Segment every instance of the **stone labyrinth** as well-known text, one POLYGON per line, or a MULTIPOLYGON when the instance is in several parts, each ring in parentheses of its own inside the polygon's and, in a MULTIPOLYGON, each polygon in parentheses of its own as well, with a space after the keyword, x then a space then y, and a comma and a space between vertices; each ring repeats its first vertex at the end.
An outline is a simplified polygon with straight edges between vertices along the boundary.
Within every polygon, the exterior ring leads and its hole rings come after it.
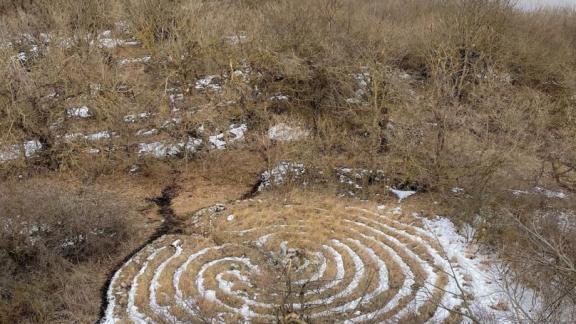
POLYGON ((307 322, 449 322, 462 320, 452 310, 462 311, 462 300, 454 292, 458 292, 456 278, 463 279, 456 264, 450 264, 436 239, 416 217, 404 215, 398 210, 361 206, 353 207, 334 201, 329 203, 286 205, 272 202, 251 200, 237 203, 225 210, 196 218, 196 233, 163 236, 140 251, 114 274, 107 295, 108 302, 103 323, 249 322, 264 323, 282 321, 288 313, 307 322))

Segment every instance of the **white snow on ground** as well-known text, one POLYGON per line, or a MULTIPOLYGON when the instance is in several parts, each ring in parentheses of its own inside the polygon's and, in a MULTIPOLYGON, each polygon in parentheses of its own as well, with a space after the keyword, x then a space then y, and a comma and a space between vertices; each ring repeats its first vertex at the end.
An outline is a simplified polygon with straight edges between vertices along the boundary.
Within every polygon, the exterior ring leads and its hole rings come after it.
POLYGON ((521 190, 513 189, 515 190, 509 190, 511 191, 513 195, 517 196, 525 194, 529 194, 530 193, 529 191, 521 190))
MULTIPOLYGON (((473 258, 468 258, 467 249, 476 247, 466 243, 467 239, 460 235, 451 221, 442 217, 438 217, 435 219, 422 219, 427 228, 433 233, 443 248, 449 260, 454 260, 460 265, 455 271, 462 274, 461 278, 466 277, 470 282, 459 282, 464 290, 472 296, 471 307, 473 312, 480 313, 487 311, 494 315, 499 323, 508 322, 513 316, 511 307, 513 303, 502 288, 504 286, 499 277, 497 269, 503 265, 497 260, 486 255, 482 255, 476 251, 473 258), (500 310, 496 308, 498 304, 509 306, 508 310, 500 310)), ((526 312, 531 312, 536 306, 526 304, 521 306, 526 312)))
POLYGON ((534 189, 536 192, 541 193, 547 197, 550 198, 554 198, 563 199, 567 197, 566 193, 553 191, 543 188, 539 187, 535 187, 534 189))
MULTIPOLYGON (((379 224, 362 217, 363 220, 368 221, 374 225, 374 227, 359 222, 347 221, 372 232, 380 237, 386 237, 393 245, 393 246, 407 254, 409 258, 410 258, 420 265, 426 274, 426 284, 434 286, 438 277, 431 265, 403 244, 397 237, 411 237, 404 232, 388 226, 381 226, 396 235, 391 236, 376 228, 379 224)), ((427 301, 431 286, 423 285, 416 293, 416 295, 407 307, 394 316, 399 320, 409 313, 418 309, 427 301)), ((388 304, 386 307, 373 313, 367 314, 370 317, 385 313, 391 310, 396 305, 392 304, 388 304)), ((407 280, 413 279, 413 275, 409 276, 412 272, 406 273, 407 280)), ((360 320, 364 317, 359 317, 358 320, 360 320)), ((354 322, 357 320, 353 320, 350 322, 354 322)), ((381 241, 379 245, 383 244, 381 241)))
POLYGON ((91 111, 90 110, 87 106, 82 106, 80 107, 76 107, 67 109, 66 113, 68 117, 87 118, 91 117, 92 115, 91 111))
POLYGON ((121 65, 138 64, 147 63, 151 60, 151 56, 149 55, 145 55, 145 56, 137 58, 127 58, 118 60, 118 64, 121 65))
MULTIPOLYGON (((247 132, 248 128, 246 124, 231 124, 227 132, 228 138, 230 143, 233 142, 238 141, 244 138, 246 132, 247 132)), ((226 143, 226 138, 224 133, 219 133, 215 135, 209 136, 209 142, 212 149, 222 150, 226 149, 227 141, 226 143)))
MULTIPOLYGON (((540 187, 535 187, 533 190, 534 193, 540 194, 545 196, 548 198, 564 199, 567 198, 567 194, 563 192, 559 191, 555 191, 540 187)), ((523 190, 511 189, 512 194, 516 196, 525 195, 531 194, 531 192, 526 190, 523 190)))
MULTIPOLYGON (((323 277, 325 272, 327 268, 327 262, 325 256, 320 252, 315 252, 314 254, 317 260, 316 260, 315 264, 319 263, 320 264, 317 268, 317 271, 308 279, 302 279, 294 282, 296 283, 294 284, 301 285, 309 282, 313 282, 317 281, 323 277)), ((303 265, 296 270, 296 272, 301 272, 305 270, 310 264, 310 260, 306 259, 303 265)), ((257 240, 257 242, 261 242, 262 237, 257 240)), ((262 236, 265 237, 267 236, 262 236)))
POLYGON ((127 39, 120 39, 112 37, 112 30, 106 30, 98 35, 97 40, 99 47, 111 49, 116 47, 127 46, 136 46, 140 45, 139 41, 127 39))
MULTIPOLYGON (((428 254, 432 256, 435 266, 448 275, 448 284, 442 289, 446 291, 443 296, 441 302, 442 307, 437 308, 432 319, 428 322, 433 323, 441 322, 448 317, 450 313, 447 309, 455 309, 463 302, 460 298, 460 293, 457 288, 457 284, 456 280, 462 281, 462 275, 456 272, 454 277, 450 276, 453 272, 449 261, 441 255, 425 241, 420 236, 411 234, 404 230, 395 228, 385 224, 379 224, 380 227, 392 232, 399 236, 405 237, 420 243, 427 250, 428 254)), ((426 271, 428 274, 426 284, 419 292, 425 293, 436 286, 436 275, 429 264, 415 255, 412 251, 406 250, 405 252, 417 260, 425 268, 430 267, 426 271)), ((418 234, 431 237, 430 233, 422 229, 413 227, 418 234)), ((405 315, 405 312, 411 311, 418 308, 414 305, 403 309, 404 314, 398 315, 405 315)), ((376 215, 378 214, 362 209, 358 209, 370 214, 376 215)), ((387 219, 396 225, 401 223, 392 219, 387 219)), ((422 299, 416 298, 411 302, 416 303, 422 299)), ((389 240, 394 241, 397 239, 388 236, 389 240)), ((368 219, 362 218, 369 222, 373 222, 368 219)), ((383 215, 378 217, 385 218, 383 215)), ((373 230, 375 233, 379 230, 373 230)))
MULTIPOLYGON (((330 242, 335 246, 345 250, 347 254, 351 257, 354 265, 353 276, 351 282, 346 287, 335 294, 323 299, 318 299, 306 305, 313 305, 324 304, 326 305, 331 304, 336 300, 347 297, 353 293, 357 288, 359 286, 364 274, 366 268, 363 261, 357 253, 347 245, 337 240, 334 239, 330 242)), ((338 307, 334 307, 322 312, 313 314, 313 318, 323 317, 332 314, 336 314, 339 312, 350 310, 357 306, 358 300, 354 300, 338 307)), ((336 272, 340 272, 339 268, 336 272)), ((386 286, 387 284, 387 277, 386 279, 386 286)))
POLYGON ((450 190, 454 193, 460 193, 464 192, 464 189, 459 187, 455 187, 450 190))
MULTIPOLYGON (((238 141, 244 138, 245 135, 248 130, 248 126, 245 124, 232 124, 225 133, 219 133, 215 135, 208 136, 208 142, 210 143, 210 147, 217 150, 222 150, 226 149, 226 144, 230 143, 238 141), (228 138, 228 143, 226 141, 228 138)), ((203 129, 198 129, 199 132, 201 132, 205 129, 201 128, 203 129)))
POLYGON ((161 126, 161 128, 170 128, 175 126, 181 123, 182 122, 182 118, 180 117, 174 117, 164 121, 161 126))
POLYGON ((363 102, 360 99, 356 98, 347 98, 346 101, 347 103, 352 104, 360 104, 363 102))
POLYGON ((30 140, 25 142, 20 145, 10 145, 4 148, 0 147, 0 163, 3 162, 11 161, 19 159, 19 158, 23 151, 25 157, 30 158, 44 147, 38 140, 30 140))
POLYGON ((371 77, 370 73, 366 72, 352 74, 352 78, 356 81, 356 87, 357 89, 354 94, 354 97, 348 98, 346 101, 351 104, 360 104, 365 101, 364 97, 367 93, 369 89, 368 88, 371 81, 371 77))
POLYGON ((276 94, 269 98, 272 101, 288 101, 289 99, 290 98, 286 95, 279 93, 276 94))
POLYGON ((159 158, 163 158, 173 156, 180 154, 185 150, 191 153, 195 153, 198 147, 202 144, 202 140, 200 139, 190 137, 187 143, 182 142, 178 143, 153 142, 151 143, 140 143, 138 146, 138 155, 148 155, 153 156, 159 158))
POLYGON ((111 138, 114 134, 114 133, 107 131, 103 131, 99 132, 86 135, 84 138, 89 141, 99 141, 97 140, 107 139, 111 138))
MULTIPOLYGON (((452 310, 466 313, 463 296, 467 296, 473 313, 493 316, 497 323, 508 323, 509 316, 513 315, 510 309, 493 309, 507 302, 506 295, 501 292, 499 281, 490 270, 499 264, 499 260, 477 253, 469 254, 471 245, 457 232, 453 224, 445 218, 421 219, 423 227, 401 222, 389 216, 395 209, 391 207, 377 212, 355 207, 346 207, 345 210, 362 213, 347 213, 344 219, 349 236, 340 239, 327 237, 327 245, 321 245, 322 251, 306 251, 298 257, 297 249, 290 249, 289 241, 280 241, 278 250, 277 240, 269 240, 271 236, 285 234, 288 227, 298 227, 291 233, 301 233, 301 225, 271 225, 264 227, 253 227, 227 232, 238 234, 266 228, 275 231, 250 239, 259 247, 281 257, 281 263, 296 256, 297 274, 315 264, 314 271, 305 271, 307 279, 295 280, 296 285, 321 281, 323 285, 305 292, 305 296, 319 295, 303 304, 293 303, 294 310, 312 310, 309 316, 314 319, 339 314, 350 317, 345 323, 369 322, 391 312, 389 321, 394 323, 406 320, 406 316, 430 309, 424 307, 429 302, 432 293, 439 294, 441 303, 427 323, 442 323, 449 319, 452 310), (373 304, 390 289, 388 266, 393 264, 402 271, 403 285, 394 288, 394 295, 387 295, 386 304, 373 304), (334 267, 329 278, 325 277, 327 258, 334 267), (449 282, 442 283, 446 275, 449 282), (364 305, 370 306, 369 310, 363 309, 364 305), (419 265, 412 270, 412 263, 419 265), (317 307, 322 307, 316 312, 312 311, 317 307), (408 303, 399 309, 399 304, 408 303)), ((226 255, 235 244, 225 244, 202 249, 189 255, 186 259, 180 258, 182 246, 178 240, 163 248, 175 249, 171 256, 164 252, 162 259, 153 261, 156 266, 149 289, 149 309, 171 322, 180 322, 173 311, 175 306, 194 316, 199 315, 203 306, 198 301, 203 300, 214 304, 225 313, 241 315, 245 322, 256 319, 274 319, 271 314, 276 304, 258 301, 258 293, 248 292, 245 287, 256 288, 251 279, 261 275, 258 265, 244 252, 237 256, 226 255), (161 279, 169 263, 177 267, 172 278, 175 304, 159 305, 157 297, 170 298, 171 290, 164 292, 161 279), (193 295, 184 297, 180 281, 182 275, 191 275, 190 282, 195 286, 193 295), (193 273, 188 267, 195 262, 193 273)), ((140 270, 133 279, 126 311, 135 322, 153 321, 147 315, 141 314, 147 307, 134 304, 136 291, 141 292, 137 284, 144 285, 143 273, 148 273, 154 250, 150 249, 148 259, 142 264, 138 263, 140 270)), ((106 320, 116 315, 106 309, 106 320)), ((137 297, 147 299, 146 293, 137 297)), ((233 219, 231 213, 226 219, 233 219)))
POLYGON ((216 277, 217 283, 218 281, 218 286, 225 294, 230 295, 240 296, 241 292, 234 291, 235 282, 230 281, 225 279, 224 276, 232 276, 236 278, 239 282, 248 286, 252 287, 248 277, 244 275, 238 270, 230 270, 218 274, 216 277))
POLYGON ((244 138, 245 134, 246 133, 248 129, 246 124, 242 124, 238 125, 232 124, 229 128, 229 133, 231 136, 231 141, 235 141, 244 138))
POLYGON ((282 141, 293 141, 303 139, 309 135, 309 131, 297 126, 291 126, 284 123, 280 123, 268 129, 268 136, 271 140, 282 141))
POLYGON ((123 117, 124 122, 129 123, 133 123, 137 121, 147 119, 151 117, 152 115, 151 113, 147 112, 142 112, 140 113, 130 114, 123 117))
POLYGON ((405 199, 417 193, 416 191, 408 191, 398 190, 393 188, 389 188, 389 191, 393 193, 398 199, 400 202, 405 199))
POLYGON ((399 78, 403 80, 408 80, 412 78, 412 77, 409 73, 405 72, 400 72, 398 75, 399 78))
POLYGON ((361 73, 357 73, 352 75, 352 76, 355 80, 357 83, 358 87, 362 89, 366 89, 369 85, 371 81, 371 76, 369 72, 363 72, 361 73))
POLYGON ((350 321, 349 323, 366 321, 372 319, 381 314, 384 314, 397 306, 402 298, 409 296, 412 291, 412 286, 415 282, 413 273, 410 268, 394 250, 374 237, 361 234, 363 238, 367 239, 386 251, 390 255, 392 259, 401 269, 405 277, 405 279, 397 294, 389 301, 383 309, 357 317, 350 321))
POLYGON ((81 133, 72 133, 66 134, 63 136, 64 140, 69 142, 81 139, 83 139, 87 141, 97 141, 111 138, 116 135, 115 134, 115 133, 108 131, 102 131, 98 132, 85 135, 81 133))
POLYGON ((250 259, 242 257, 225 257, 211 261, 203 265, 198 273, 196 280, 196 288, 200 296, 205 296, 206 299, 211 301, 228 310, 243 316, 245 321, 249 322, 251 317, 261 317, 274 318, 271 316, 265 316, 257 314, 251 311, 249 307, 243 307, 240 309, 231 307, 216 297, 216 292, 212 290, 207 290, 204 286, 204 273, 210 268, 219 263, 226 262, 230 262, 242 264, 248 268, 253 273, 259 273, 260 271, 257 265, 253 264, 250 259))
POLYGON ((134 278, 132 282, 128 296, 128 304, 127 308, 130 319, 136 323, 141 324, 145 324, 149 323, 149 319, 145 315, 140 312, 138 308, 135 304, 136 300, 136 296, 139 284, 138 279, 145 273, 149 263, 155 259, 158 253, 165 249, 165 246, 156 250, 152 252, 143 264, 138 273, 134 278))
POLYGON ((217 149, 218 150, 222 150, 226 148, 226 143, 224 139, 224 134, 222 133, 215 135, 209 137, 209 141, 213 148, 217 149))
POLYGON ((138 153, 144 155, 152 154, 153 155, 160 158, 169 156, 173 156, 177 155, 181 152, 182 146, 178 144, 171 144, 159 142, 154 142, 152 143, 143 143, 139 144, 139 148, 138 153))
MULTIPOLYGON (((335 172, 339 182, 348 186, 352 189, 362 189, 364 184, 370 181, 374 182, 378 182, 384 179, 384 172, 380 170, 370 170, 361 168, 339 167, 335 169, 335 172)), ((349 193, 353 196, 355 194, 349 193)))
POLYGON ((187 259, 175 272, 173 278, 173 286, 175 290, 175 294, 176 304, 187 312, 192 315, 196 315, 196 313, 191 306, 195 304, 193 300, 185 300, 184 295, 180 287, 180 280, 183 273, 187 270, 188 266, 198 258, 205 254, 213 248, 205 248, 195 253, 190 255, 187 259))
POLYGON ((31 157, 37 152, 42 149, 43 145, 37 140, 33 140, 29 141, 26 141, 24 144, 24 149, 25 157, 29 158, 30 157, 31 157))
POLYGON ((66 134, 63 136, 64 140, 69 141, 73 141, 84 137, 84 134, 82 133, 68 133, 70 134, 66 134))
POLYGON ((181 93, 171 93, 173 94, 169 94, 169 99, 172 104, 173 104, 179 101, 183 101, 184 99, 184 95, 181 93))
MULTIPOLYGON (((116 297, 113 289, 109 289, 106 294, 107 298, 107 307, 105 311, 105 315, 103 319, 99 324, 115 324, 118 320, 115 315, 114 311, 116 307, 116 297)), ((114 287, 119 278, 122 272, 120 268, 113 276, 110 282, 110 287, 114 287)), ((125 263, 124 267, 129 266, 133 261, 132 257, 125 263)))
POLYGON ((265 234, 267 235, 262 236, 255 241, 255 245, 260 248, 262 248, 273 234, 265 234))
POLYGON ((18 145, 12 145, 4 149, 0 150, 0 162, 4 162, 18 159, 20 154, 20 150, 18 145))
MULTIPOLYGON (((329 313, 338 314, 356 309, 362 304, 367 304, 374 298, 389 289, 388 274, 387 266, 370 247, 366 246, 361 242, 353 239, 348 240, 353 243, 370 256, 373 261, 378 266, 378 285, 375 289, 368 293, 344 304, 338 307, 333 308, 328 311, 329 313)), ((321 316, 326 314, 320 313, 314 316, 321 316)))
POLYGON ((13 62, 24 64, 27 60, 28 58, 26 52, 19 52, 19 53, 11 58, 13 62))
POLYGON ((200 90, 205 90, 218 91, 222 89, 221 85, 219 84, 220 80, 220 76, 216 75, 208 75, 203 78, 196 81, 195 85, 195 89, 200 90))
POLYGON ((306 172, 303 164, 286 161, 282 161, 275 167, 271 169, 264 172, 261 176, 261 183, 258 189, 260 191, 267 187, 274 185, 279 185, 285 182, 286 178, 291 176, 296 177, 302 176, 306 172))
POLYGON ((144 137, 148 136, 152 136, 158 134, 158 130, 154 128, 150 129, 143 129, 139 130, 134 134, 137 136, 144 136, 144 137))
POLYGON ((160 285, 159 280, 164 270, 169 263, 174 259, 180 256, 183 250, 181 244, 180 239, 175 241, 170 244, 175 250, 174 254, 168 258, 158 266, 155 271, 149 287, 150 301, 149 305, 154 313, 160 315, 169 322, 174 323, 176 322, 176 318, 170 313, 170 306, 162 306, 158 304, 157 295, 157 291, 160 285))
POLYGON ((188 142, 186 143, 185 148, 188 152, 193 153, 197 152, 199 146, 203 143, 202 139, 194 138, 190 137, 188 142))

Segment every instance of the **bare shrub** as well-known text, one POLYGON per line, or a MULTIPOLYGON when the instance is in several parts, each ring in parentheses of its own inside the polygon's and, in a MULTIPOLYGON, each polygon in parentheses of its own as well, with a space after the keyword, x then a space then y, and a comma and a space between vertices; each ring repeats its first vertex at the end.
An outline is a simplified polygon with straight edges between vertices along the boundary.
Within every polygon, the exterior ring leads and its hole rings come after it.
POLYGON ((533 196, 517 196, 512 199, 508 193, 509 202, 485 209, 482 214, 492 214, 495 218, 484 222, 479 236, 485 240, 489 240, 500 249, 504 258, 512 266, 501 275, 507 279, 505 288, 510 296, 517 302, 512 306, 525 320, 533 322, 569 322, 575 320, 576 290, 576 242, 576 218, 573 202, 559 201, 552 203, 546 199, 533 196), (535 305, 535 309, 530 312, 526 307, 535 305))
MULTIPOLYGON (((124 251, 132 233, 130 223, 130 210, 125 204, 121 203, 112 195, 85 188, 73 189, 67 188, 61 183, 50 181, 31 181, 33 182, 6 183, 0 190, 0 261, 2 273, 0 277, 0 322, 46 322, 63 320, 68 317, 71 310, 78 308, 77 316, 92 308, 98 308, 97 303, 85 302, 86 297, 96 295, 104 272, 95 270, 101 268, 120 251, 124 251), (53 292, 64 288, 66 292, 54 297, 53 292), (75 287, 71 291, 65 287, 75 287), (94 272, 85 269, 92 268, 94 272)), ((96 313, 92 310, 92 317, 96 313)))

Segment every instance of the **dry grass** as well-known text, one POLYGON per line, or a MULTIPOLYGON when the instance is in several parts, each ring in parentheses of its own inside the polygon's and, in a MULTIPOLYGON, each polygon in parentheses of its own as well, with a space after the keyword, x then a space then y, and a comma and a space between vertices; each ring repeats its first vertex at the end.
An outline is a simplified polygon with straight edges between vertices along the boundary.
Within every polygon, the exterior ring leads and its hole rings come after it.
MULTIPOLYGON (((517 160, 527 160, 521 177, 533 179, 541 164, 555 162, 560 173, 573 164, 568 138, 573 135, 574 56, 572 12, 520 13, 503 1, 390 1, 382 3, 327 0, 316 3, 283 1, 219 2, 174 1, 166 2, 140 0, 120 3, 112 0, 82 4, 66 1, 38 3, 35 10, 9 10, 1 17, 8 27, 5 37, 16 44, 5 53, 3 61, 4 87, 2 125, 10 131, 3 135, 4 143, 16 143, 36 137, 47 146, 42 158, 25 163, 71 172, 89 174, 124 170, 141 159, 135 152, 135 130, 158 127, 171 116, 168 88, 175 87, 182 91, 187 112, 178 116, 184 121, 170 130, 161 130, 157 139, 181 140, 202 124, 211 129, 223 128, 227 122, 246 120, 252 129, 265 131, 272 123, 283 118, 300 120, 313 130, 312 142, 282 154, 281 158, 301 158, 322 166, 344 162, 395 171, 394 181, 418 183, 422 187, 441 190, 456 185, 483 184, 490 187, 496 177, 518 167, 517 160), (41 31, 53 35, 93 35, 123 20, 140 43, 140 48, 98 49, 80 39, 74 47, 62 50, 53 45, 21 66, 10 60, 10 53, 29 47, 30 41, 15 42, 24 31, 36 39, 41 31), (229 73, 244 66, 252 70, 247 83, 234 78, 224 78, 222 93, 202 93, 193 88, 198 77, 229 73), (91 129, 115 131, 120 136, 98 143, 63 143, 58 137, 91 129), (72 119, 57 129, 48 127, 63 117, 62 108, 88 104, 95 114, 88 126, 72 119), (121 116, 145 110, 158 116, 146 124, 124 125, 121 116), (150 54, 153 60, 143 66, 117 67, 117 59, 150 54), (353 75, 363 72, 370 73, 358 105, 346 101, 359 89, 353 75), (279 92, 291 97, 288 104, 265 100, 279 92), (102 150, 96 159, 85 155, 86 146, 102 150), (100 84, 100 90, 90 95, 90 85, 100 84), (52 90, 59 94, 53 101, 45 98, 52 90), (221 108, 217 104, 233 100, 231 107, 221 108), (231 46, 230 38, 241 44, 231 46)), ((271 155, 267 148, 254 143, 255 148, 271 155)))
POLYGON ((0 253, 1 265, 0 288, 2 295, 0 302, 0 323, 18 322, 29 323, 91 321, 99 308, 98 302, 94 302, 105 279, 107 268, 131 247, 133 213, 127 205, 127 201, 119 202, 113 195, 84 188, 68 189, 61 183, 53 181, 29 181, 17 183, 5 183, 0 190, 0 221, 2 225, 0 236, 0 253))
MULTIPOLYGON (((509 189, 531 189, 535 186, 557 187, 567 192, 576 192, 576 61, 576 14, 572 11, 520 12, 506 0, 393 0, 247 1, 61 0, 13 0, 0 3, 0 130, 0 155, 35 139, 43 146, 39 152, 0 163, 1 179, 48 174, 74 178, 87 183, 129 175, 153 183, 186 181, 206 191, 186 187, 174 206, 181 212, 197 209, 204 203, 234 196, 248 186, 259 170, 276 165, 281 159, 303 162, 309 170, 303 180, 318 191, 344 192, 334 175, 334 168, 346 166, 382 171, 382 182, 365 178, 357 197, 382 198, 387 185, 430 192, 458 220, 479 224, 484 241, 504 245, 520 236, 540 248, 518 224, 507 227, 506 209, 514 216, 527 209, 536 213, 549 208, 522 200, 510 203, 509 189), (183 144, 191 137, 204 140, 196 152, 182 151, 165 160, 139 154, 139 143, 183 144), (288 122, 311 130, 308 138, 288 144, 269 141, 265 132, 277 122, 288 122), (209 137, 242 122, 250 128, 244 140, 228 144, 228 154, 210 149, 209 137), (99 47, 103 30, 111 30, 110 38, 139 41, 137 46, 99 47), (196 82, 208 75, 216 75, 220 91, 197 89, 196 82), (92 116, 84 119, 67 116, 67 108, 88 106, 92 116), (84 136, 105 130, 115 135, 93 141, 84 136), (126 115, 148 112, 152 116, 125 123, 126 115), (119 64, 120 60, 147 57, 151 59, 144 63, 119 64), (156 129, 150 137, 136 136, 136 131, 156 129), (466 194, 452 195, 453 187, 464 188, 466 194), (280 94, 288 96, 288 101, 269 99, 280 94), (26 60, 16 58, 25 52, 26 60)), ((547 238, 555 237, 557 229, 548 228, 547 238)))
MULTIPOLYGON (((439 267, 433 267, 437 277, 431 282, 430 274, 423 263, 435 264, 432 253, 442 253, 438 244, 431 238, 414 231, 413 224, 417 219, 407 215, 394 215, 389 211, 380 215, 349 207, 376 209, 374 204, 362 204, 355 200, 346 200, 292 191, 289 196, 266 194, 256 200, 247 200, 228 205, 226 211, 190 215, 195 226, 182 226, 183 234, 165 236, 152 243, 119 270, 119 278, 110 288, 116 298, 113 311, 121 322, 133 317, 134 304, 142 315, 160 322, 175 320, 171 316, 183 319, 193 316, 219 317, 225 321, 241 320, 243 314, 231 312, 229 307, 237 309, 247 307, 239 296, 225 290, 220 277, 235 283, 233 290, 261 303, 249 306, 251 310, 259 314, 266 314, 279 321, 291 314, 309 321, 342 320, 383 308, 398 294, 404 295, 387 312, 374 316, 371 320, 375 322, 398 317, 410 322, 421 322, 434 316, 444 292, 436 287, 445 287, 450 277, 439 267), (368 298, 367 303, 352 310, 319 314, 337 306, 360 298, 368 298), (386 264, 386 280, 391 287, 371 297, 364 297, 368 292, 379 291, 381 266, 375 258, 386 264), (409 274, 392 259, 392 254, 406 262, 415 285, 409 286, 409 292, 399 292, 409 274), (310 280, 321 266, 316 253, 322 253, 328 260, 322 277, 310 280), (345 275, 340 272, 327 246, 332 246, 340 256, 345 275), (430 290, 425 300, 415 304, 416 291, 426 286, 430 290), (193 300, 196 304, 185 310, 178 298, 177 289, 184 301, 193 300), (281 252, 285 243, 295 255, 284 257, 281 252), (417 307, 411 311, 399 312, 406 307, 417 307), (330 301, 330 296, 336 296, 339 291, 343 295, 330 301), (208 296, 216 296, 225 307, 208 296), (247 277, 241 280, 233 270, 247 277), (161 312, 154 302, 166 309, 161 312), (234 220, 227 220, 230 214, 234 214, 234 220), (294 306, 301 303, 307 306, 302 308, 294 306), (352 225, 352 221, 367 225, 352 225), (313 263, 304 267, 305 260, 313 263), (151 298, 153 289, 157 299, 151 298), (355 279, 358 271, 364 273, 355 279), (384 250, 380 241, 389 248, 384 250), (321 289, 331 283, 331 288, 321 289), (250 264, 260 269, 255 271, 250 264), (325 298, 325 303, 316 303, 325 298), (421 264, 414 256, 423 260, 421 264), (136 297, 130 301, 131 294, 136 297)), ((265 318, 254 318, 255 322, 263 322, 265 318)))

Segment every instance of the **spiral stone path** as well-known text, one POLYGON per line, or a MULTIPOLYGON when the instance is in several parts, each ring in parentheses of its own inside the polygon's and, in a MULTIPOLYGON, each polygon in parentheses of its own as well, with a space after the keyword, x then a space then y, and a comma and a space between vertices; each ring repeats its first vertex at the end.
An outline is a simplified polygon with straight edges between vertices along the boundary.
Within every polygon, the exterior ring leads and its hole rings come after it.
POLYGON ((276 202, 251 200, 237 203, 223 211, 197 216, 193 230, 181 235, 165 235, 141 250, 114 274, 107 293, 108 303, 102 323, 149 323, 242 322, 265 323, 280 321, 287 314, 295 314, 307 322, 344 322, 437 323, 461 321, 464 310, 461 287, 466 285, 466 277, 456 262, 448 260, 437 239, 417 217, 404 215, 398 208, 379 209, 365 206, 350 206, 336 201, 287 205, 276 202))

